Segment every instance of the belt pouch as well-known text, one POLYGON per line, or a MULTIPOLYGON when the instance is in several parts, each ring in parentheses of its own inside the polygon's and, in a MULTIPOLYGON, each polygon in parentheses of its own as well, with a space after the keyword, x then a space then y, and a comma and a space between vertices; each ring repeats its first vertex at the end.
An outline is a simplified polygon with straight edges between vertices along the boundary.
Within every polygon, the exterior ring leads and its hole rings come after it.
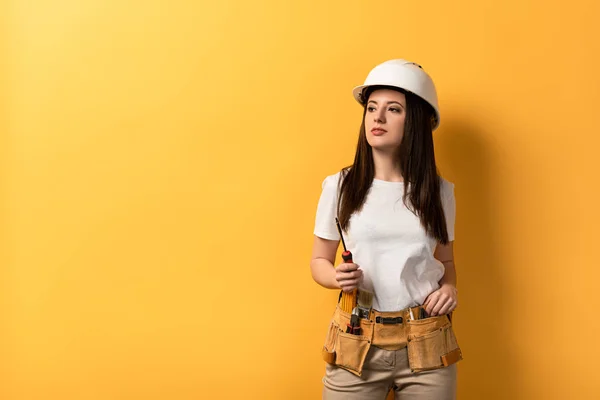
POLYGON ((356 335, 345 332, 345 328, 350 322, 350 314, 343 311, 338 306, 330 323, 324 346, 322 352, 323 359, 330 364, 335 365, 348 371, 358 376, 361 376, 365 360, 371 344, 371 340, 373 332, 373 323, 364 319, 360 320, 362 335, 356 335))
POLYGON ((436 369, 448 366, 462 360, 462 354, 450 321, 447 315, 444 315, 417 320, 408 320, 407 325, 408 355, 411 371, 416 372, 436 369))
POLYGON ((375 323, 374 326, 374 333, 372 343, 375 346, 383 349, 392 351, 401 349, 406 347, 406 340, 403 313, 399 312, 397 313, 378 313, 374 314, 375 323))

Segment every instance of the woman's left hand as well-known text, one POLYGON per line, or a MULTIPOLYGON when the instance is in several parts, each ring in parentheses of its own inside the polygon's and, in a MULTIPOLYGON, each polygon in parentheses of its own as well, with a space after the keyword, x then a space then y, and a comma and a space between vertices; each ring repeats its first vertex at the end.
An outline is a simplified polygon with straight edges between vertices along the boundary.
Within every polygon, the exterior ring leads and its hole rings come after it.
POLYGON ((429 316, 445 315, 453 311, 457 306, 457 291, 456 287, 450 284, 443 284, 439 289, 429 294, 423 304, 424 307, 429 316))

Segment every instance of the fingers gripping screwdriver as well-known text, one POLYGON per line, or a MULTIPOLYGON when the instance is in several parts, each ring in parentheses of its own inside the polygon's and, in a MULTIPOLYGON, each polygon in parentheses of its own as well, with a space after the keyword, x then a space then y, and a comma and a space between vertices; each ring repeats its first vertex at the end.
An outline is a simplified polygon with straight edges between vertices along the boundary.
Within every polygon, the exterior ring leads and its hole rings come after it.
MULTIPOLYGON (((347 333, 350 333, 360 335, 361 333, 358 310, 356 306, 356 298, 357 290, 353 289, 350 293, 342 291, 341 296, 341 306, 342 310, 348 313, 351 313, 351 319, 350 324, 347 325, 347 333)), ((334 218, 341 238, 344 251, 342 257, 345 263, 353 263, 352 254, 351 252, 347 250, 338 218, 334 218)))

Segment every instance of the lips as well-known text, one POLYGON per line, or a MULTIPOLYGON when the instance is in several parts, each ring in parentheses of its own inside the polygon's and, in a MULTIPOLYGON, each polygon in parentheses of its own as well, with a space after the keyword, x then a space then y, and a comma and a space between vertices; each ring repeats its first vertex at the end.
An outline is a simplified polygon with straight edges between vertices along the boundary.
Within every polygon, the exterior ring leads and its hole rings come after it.
POLYGON ((385 129, 381 128, 373 128, 371 131, 371 133, 375 136, 380 136, 387 132, 385 129))

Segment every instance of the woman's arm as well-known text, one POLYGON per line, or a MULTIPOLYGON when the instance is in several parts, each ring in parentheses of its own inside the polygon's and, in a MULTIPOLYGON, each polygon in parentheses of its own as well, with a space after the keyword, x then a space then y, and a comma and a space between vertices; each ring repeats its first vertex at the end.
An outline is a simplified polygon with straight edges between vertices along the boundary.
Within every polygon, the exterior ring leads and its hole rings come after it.
POLYGON ((313 279, 323 287, 331 289, 341 289, 347 292, 357 288, 362 275, 362 271, 357 264, 351 263, 343 263, 336 268, 334 266, 337 251, 339 244, 339 240, 326 240, 315 235, 314 239, 312 257, 310 265, 313 279))
POLYGON ((340 289, 340 286, 337 280, 335 279, 336 273, 334 265, 336 254, 339 244, 339 240, 327 240, 314 235, 313 249, 312 252, 312 258, 310 264, 312 277, 317 283, 326 288, 333 289, 340 289))
POLYGON ((440 286, 449 285, 456 287, 457 285, 457 278, 455 266, 454 262, 453 245, 453 240, 446 245, 439 244, 436 249, 434 253, 434 257, 443 263, 445 270, 445 274, 439 282, 440 286))
POLYGON ((457 293, 456 284, 457 280, 456 271, 454 263, 453 246, 453 240, 446 245, 438 244, 434 253, 434 257, 444 264, 445 270, 444 275, 440 281, 440 288, 429 295, 424 302, 425 309, 430 316, 443 315, 452 312, 457 306, 457 293))

